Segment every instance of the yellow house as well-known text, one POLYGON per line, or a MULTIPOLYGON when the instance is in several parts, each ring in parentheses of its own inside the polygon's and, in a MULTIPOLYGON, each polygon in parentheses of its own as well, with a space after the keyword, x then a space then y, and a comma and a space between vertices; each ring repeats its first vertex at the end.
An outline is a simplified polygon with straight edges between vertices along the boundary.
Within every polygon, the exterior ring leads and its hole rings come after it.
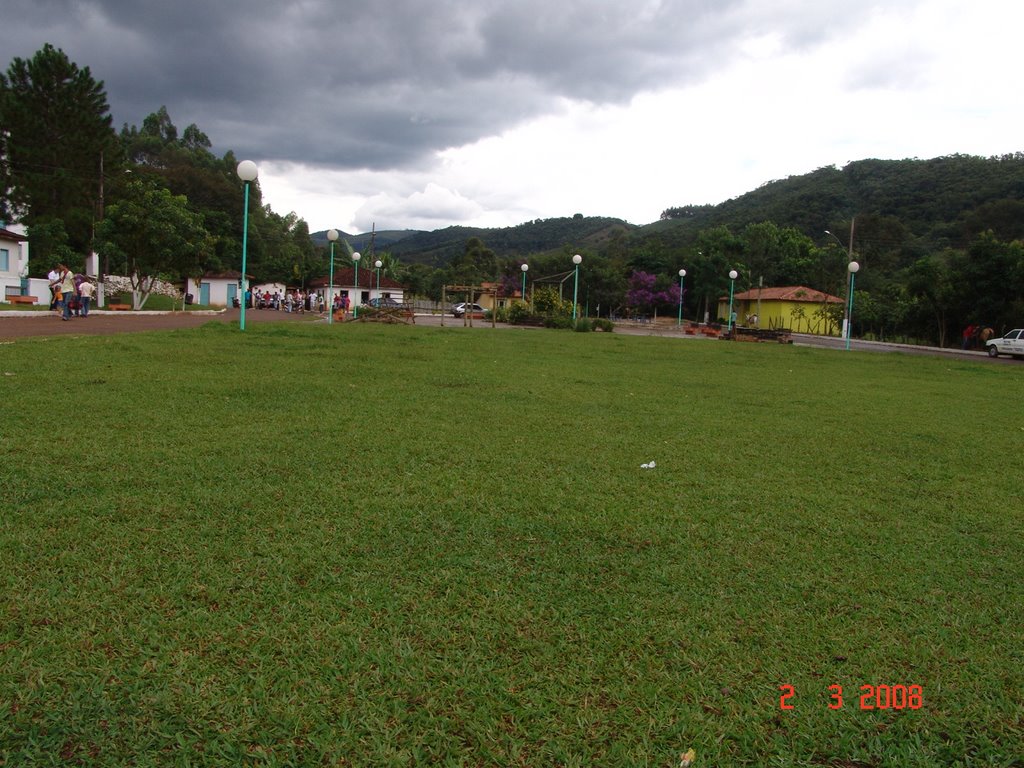
POLYGON ((511 295, 501 295, 501 284, 493 282, 484 282, 480 284, 481 293, 477 294, 475 300, 484 310, 493 310, 496 302, 499 309, 507 307, 512 300, 521 300, 522 296, 521 292, 518 288, 514 289, 511 295))
MULTIPOLYGON (((841 298, 803 286, 756 288, 733 295, 733 306, 737 325, 822 335, 838 336, 840 332, 843 302, 841 298)), ((719 298, 718 316, 727 319, 729 310, 729 296, 719 298)))

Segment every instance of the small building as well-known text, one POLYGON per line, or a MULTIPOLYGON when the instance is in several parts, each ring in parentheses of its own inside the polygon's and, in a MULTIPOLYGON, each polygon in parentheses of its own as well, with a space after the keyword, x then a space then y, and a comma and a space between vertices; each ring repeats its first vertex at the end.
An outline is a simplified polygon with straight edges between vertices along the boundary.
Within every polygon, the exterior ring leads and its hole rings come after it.
MULTIPOLYGON (((3 289, 3 298, 6 302, 9 297, 29 295, 28 267, 29 251, 29 243, 26 235, 4 228, 0 228, 0 283, 3 289)), ((49 289, 45 295, 38 296, 40 302, 49 302, 49 289)))
MULTIPOLYGON (((844 299, 804 286, 754 288, 733 295, 733 307, 738 325, 811 334, 837 336, 840 332, 841 321, 836 321, 837 307, 840 315, 844 299)), ((729 299, 727 295, 719 299, 718 316, 728 321, 729 299)))
MULTIPOLYGON (((355 267, 344 267, 335 270, 333 277, 334 293, 348 297, 351 308, 369 303, 374 298, 390 298, 404 304, 405 287, 387 276, 381 275, 378 288, 377 273, 375 268, 359 268, 357 279, 355 267), (355 285, 358 278, 358 287, 355 285)), ((330 288, 331 282, 330 275, 308 280, 306 289, 323 296, 326 303, 331 304, 333 296, 330 288)))
MULTIPOLYGON (((218 273, 207 273, 198 281, 194 278, 189 278, 186 282, 186 294, 191 294, 193 303, 208 306, 214 306, 233 307, 235 301, 239 299, 241 292, 241 271, 226 271, 218 273)), ((251 281, 253 276, 247 274, 247 279, 251 281)))
POLYGON ((522 292, 520 288, 515 288, 509 295, 502 292, 502 284, 493 282, 484 282, 479 285, 483 293, 476 295, 474 301, 480 305, 484 310, 491 310, 495 309, 495 302, 498 309, 506 309, 513 300, 522 300, 522 292))

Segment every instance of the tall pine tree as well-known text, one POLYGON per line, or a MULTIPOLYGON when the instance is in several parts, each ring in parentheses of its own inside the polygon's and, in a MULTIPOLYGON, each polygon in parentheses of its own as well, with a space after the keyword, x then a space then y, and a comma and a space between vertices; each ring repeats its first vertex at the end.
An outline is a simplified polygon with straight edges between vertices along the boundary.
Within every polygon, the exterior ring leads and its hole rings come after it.
MULTIPOLYGON (((103 83, 94 81, 88 67, 80 69, 61 50, 47 44, 29 60, 14 58, 6 74, 0 76, 0 218, 19 220, 28 225, 31 241, 33 227, 63 227, 70 250, 83 255, 91 250, 94 222, 100 214, 102 175, 113 175, 121 164, 103 83)), ((34 248, 33 272, 44 271, 49 258, 41 242, 43 253, 34 248)))

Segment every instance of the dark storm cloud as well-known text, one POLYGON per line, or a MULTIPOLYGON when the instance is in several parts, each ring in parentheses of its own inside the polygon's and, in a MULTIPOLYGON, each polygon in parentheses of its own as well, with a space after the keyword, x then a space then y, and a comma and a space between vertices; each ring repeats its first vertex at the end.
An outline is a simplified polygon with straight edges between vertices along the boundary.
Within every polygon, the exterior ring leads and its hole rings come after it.
POLYGON ((673 0, 627 3, 598 0, 393 0, 386 2, 220 0, 7 0, 0 45, 11 56, 29 57, 48 41, 104 81, 116 124, 138 124, 164 104, 180 129, 193 122, 209 135, 216 148, 263 160, 287 160, 343 168, 411 168, 441 150, 495 134, 555 108, 561 99, 622 104, 641 91, 694 80, 719 65, 752 17, 765 26, 786 22, 745 14, 742 0, 673 0))

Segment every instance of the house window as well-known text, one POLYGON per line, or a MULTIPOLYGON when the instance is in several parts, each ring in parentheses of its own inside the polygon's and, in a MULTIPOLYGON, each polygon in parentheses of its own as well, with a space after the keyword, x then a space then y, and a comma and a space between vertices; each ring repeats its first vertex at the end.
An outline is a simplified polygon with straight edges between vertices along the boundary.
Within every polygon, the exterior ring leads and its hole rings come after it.
POLYGON ((10 257, 8 249, 0 249, 0 271, 9 271, 10 267, 10 257))

